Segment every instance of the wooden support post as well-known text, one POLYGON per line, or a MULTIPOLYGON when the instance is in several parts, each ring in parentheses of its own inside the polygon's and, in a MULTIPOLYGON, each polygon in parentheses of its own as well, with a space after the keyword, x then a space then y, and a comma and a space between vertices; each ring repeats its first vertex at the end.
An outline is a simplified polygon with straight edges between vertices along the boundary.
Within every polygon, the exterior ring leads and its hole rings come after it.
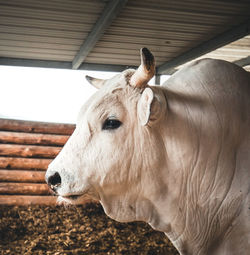
POLYGON ((160 74, 156 74, 155 77, 155 85, 160 85, 161 77, 161 75, 160 74))

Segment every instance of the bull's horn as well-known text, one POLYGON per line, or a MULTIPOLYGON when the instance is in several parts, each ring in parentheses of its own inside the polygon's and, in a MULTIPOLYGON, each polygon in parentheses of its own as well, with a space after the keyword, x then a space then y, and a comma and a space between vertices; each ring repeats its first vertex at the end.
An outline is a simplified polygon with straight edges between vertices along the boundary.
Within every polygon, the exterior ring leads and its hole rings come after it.
POLYGON ((100 89, 102 87, 106 80, 102 79, 95 78, 87 75, 85 77, 89 83, 95 87, 95 88, 100 89))
POLYGON ((146 48, 142 48, 140 51, 141 59, 141 64, 139 67, 131 77, 130 82, 130 83, 132 86, 140 88, 146 86, 149 80, 154 76, 155 72, 155 62, 154 57, 150 51, 146 48))

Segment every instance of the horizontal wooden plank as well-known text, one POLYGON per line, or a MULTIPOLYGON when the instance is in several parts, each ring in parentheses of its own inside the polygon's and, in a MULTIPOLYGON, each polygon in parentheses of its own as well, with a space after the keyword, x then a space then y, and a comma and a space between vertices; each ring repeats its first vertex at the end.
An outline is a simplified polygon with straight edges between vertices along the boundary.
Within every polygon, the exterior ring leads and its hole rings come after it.
POLYGON ((14 170, 10 170, 0 169, 0 182, 13 182, 40 183, 45 183, 45 171, 36 171, 14 170))
POLYGON ((0 144, 0 156, 7 156, 11 157, 15 156, 19 157, 36 158, 51 158, 51 159, 55 158, 60 151, 61 151, 61 147, 47 146, 26 145, 8 144, 0 144))
POLYGON ((0 182, 0 194, 4 194, 21 195, 48 195, 52 194, 52 192, 49 188, 47 184, 27 183, 8 183, 0 182))
MULTIPOLYGON (((24 206, 31 205, 57 205, 57 197, 55 196, 38 196, 18 195, 0 195, 0 205, 20 205, 24 206)), ((95 203, 97 202, 86 198, 76 203, 77 204, 95 203)))
POLYGON ((57 197, 53 196, 37 196, 19 195, 0 195, 0 204, 3 205, 26 205, 24 206, 37 204, 46 205, 56 205, 57 201, 57 197))
POLYGON ((26 121, 21 120, 3 119, 0 118, 0 130, 5 131, 16 131, 34 133, 55 134, 71 135, 75 129, 75 125, 69 124, 48 123, 44 122, 26 121))
POLYGON ((45 145, 62 146, 66 143, 69 137, 68 135, 54 135, 46 134, 28 133, 18 132, 0 131, 0 143, 18 144, 37 145, 45 145))
POLYGON ((41 159, 31 158, 5 157, 0 157, 0 168, 3 169, 19 169, 38 170, 45 170, 49 167, 48 166, 52 160, 50 159, 41 159))

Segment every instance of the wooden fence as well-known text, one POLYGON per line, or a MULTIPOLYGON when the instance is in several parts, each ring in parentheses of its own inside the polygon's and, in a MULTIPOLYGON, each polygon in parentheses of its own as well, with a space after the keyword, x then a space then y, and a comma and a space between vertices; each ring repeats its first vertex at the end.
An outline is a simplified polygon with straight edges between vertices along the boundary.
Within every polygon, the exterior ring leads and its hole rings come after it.
POLYGON ((16 120, 0 119, 0 204, 18 205, 41 204, 56 204, 56 198, 51 192, 44 180, 45 172, 49 164, 56 156, 60 151, 74 130, 75 126, 68 124, 63 124, 23 121, 16 120))

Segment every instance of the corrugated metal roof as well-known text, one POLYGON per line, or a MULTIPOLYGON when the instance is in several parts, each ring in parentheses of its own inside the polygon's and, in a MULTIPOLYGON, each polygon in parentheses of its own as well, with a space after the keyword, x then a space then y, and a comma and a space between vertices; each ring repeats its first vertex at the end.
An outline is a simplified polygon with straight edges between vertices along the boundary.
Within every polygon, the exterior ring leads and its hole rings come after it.
POLYGON ((50 1, 25 0, 21 1, 15 0, 10 1, 0 1, 0 57, 21 58, 39 59, 46 60, 72 61, 84 39, 85 39, 102 11, 105 3, 98 0, 90 1, 69 1, 65 0, 59 1, 54 0, 50 1))
MULTIPOLYGON (((231 62, 236 62, 236 64, 239 59, 243 59, 250 56, 250 36, 245 36, 245 37, 218 49, 204 55, 198 58, 195 59, 202 59, 207 58, 222 59, 231 62)), ((248 71, 250 71, 250 64, 245 66, 243 67, 248 71)), ((178 69, 180 68, 184 65, 181 65, 176 68, 178 69)), ((190 62, 188 62, 184 64, 188 64, 190 62)))
MULTIPOLYGON (((86 63, 112 65, 139 65, 138 50, 142 47, 147 47, 152 50, 159 66, 181 55, 224 32, 250 19, 250 1, 200 0, 183 1, 179 0, 129 0, 116 16, 90 52, 84 61, 86 63)), ((97 21, 101 16, 106 5, 110 1, 92 0, 46 0, 42 1, 36 0, 0 0, 0 55, 1 65, 7 59, 26 59, 54 61, 65 62, 72 62, 77 55, 81 46, 89 35, 97 21)), ((250 40, 248 35, 243 38, 208 54, 207 56, 234 61, 250 55, 250 40)))
POLYGON ((250 55, 250 36, 245 36, 245 37, 227 45, 223 47, 204 55, 204 57, 219 58, 222 56, 225 60, 233 62, 237 60, 245 57, 249 55, 250 55))

